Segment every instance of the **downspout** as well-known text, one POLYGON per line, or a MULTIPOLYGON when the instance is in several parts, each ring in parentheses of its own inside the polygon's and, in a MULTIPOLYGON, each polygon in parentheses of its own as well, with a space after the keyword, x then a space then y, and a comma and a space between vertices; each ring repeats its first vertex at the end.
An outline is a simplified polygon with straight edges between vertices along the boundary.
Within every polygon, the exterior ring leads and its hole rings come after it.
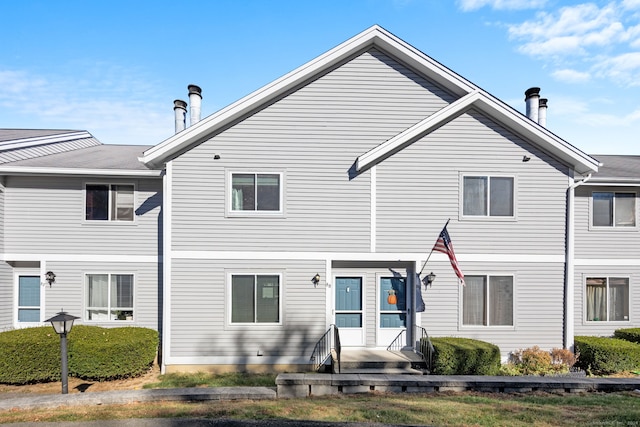
POLYGON ((581 180, 570 185, 567 191, 567 207, 566 256, 565 263, 566 267, 565 282, 565 303, 564 348, 569 349, 573 351, 574 343, 574 312, 575 304, 574 298, 575 294, 574 277, 575 264, 574 266, 575 250, 575 217, 574 200, 575 188, 585 183, 592 177, 591 173, 581 180))

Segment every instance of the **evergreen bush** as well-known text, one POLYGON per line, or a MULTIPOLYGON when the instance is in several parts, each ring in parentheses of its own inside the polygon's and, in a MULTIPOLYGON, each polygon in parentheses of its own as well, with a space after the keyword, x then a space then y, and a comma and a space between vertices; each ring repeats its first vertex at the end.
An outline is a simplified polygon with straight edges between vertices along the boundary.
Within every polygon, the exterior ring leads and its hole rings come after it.
POLYGON ((11 330, 0 333, 0 383, 17 385, 55 381, 60 379, 61 371, 60 346, 60 339, 51 326, 11 330))
MULTIPOLYGON (((135 327, 113 328, 103 328, 95 326, 75 325, 68 336, 68 351, 69 375, 78 378, 101 381, 133 377, 143 374, 152 366, 156 356, 158 344, 158 333, 151 329, 135 327)), ((17 385, 56 381, 60 381, 61 371, 60 339, 51 326, 38 327, 13 330, 0 333, 0 383, 17 385)))
POLYGON ((624 329, 619 329, 614 332, 614 337, 628 341, 640 344, 640 328, 626 328, 624 329))
POLYGON ((636 370, 640 368, 640 344, 635 343, 616 338, 585 336, 576 336, 574 339, 576 351, 579 355, 576 366, 586 371, 591 374, 600 375, 605 375, 620 372, 636 370))
POLYGON ((500 369, 500 351, 497 346, 486 342, 472 339, 448 337, 430 338, 435 351, 434 354, 433 373, 439 375, 497 375, 500 369))

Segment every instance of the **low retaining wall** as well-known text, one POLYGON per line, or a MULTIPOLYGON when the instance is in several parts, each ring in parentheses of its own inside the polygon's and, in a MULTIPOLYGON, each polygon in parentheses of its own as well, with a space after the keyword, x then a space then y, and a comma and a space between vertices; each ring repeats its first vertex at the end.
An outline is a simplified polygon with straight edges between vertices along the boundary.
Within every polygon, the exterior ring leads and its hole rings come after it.
POLYGON ((538 391, 572 393, 594 391, 603 391, 607 392, 631 390, 640 390, 640 377, 632 378, 595 378, 552 376, 545 377, 531 376, 461 376, 354 374, 289 373, 277 375, 276 381, 278 398, 293 398, 337 394, 380 392, 405 393, 423 393, 449 391, 463 391, 470 390, 488 392, 502 392, 509 393, 538 391))

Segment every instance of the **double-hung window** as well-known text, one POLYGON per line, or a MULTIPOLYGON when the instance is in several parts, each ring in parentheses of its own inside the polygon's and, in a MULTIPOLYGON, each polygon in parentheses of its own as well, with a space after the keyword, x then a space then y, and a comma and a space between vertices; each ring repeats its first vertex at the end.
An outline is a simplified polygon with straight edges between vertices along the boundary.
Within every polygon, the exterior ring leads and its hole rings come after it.
POLYGON ((280 323, 280 275, 266 274, 233 274, 231 278, 231 323, 234 324, 250 323, 255 324, 276 324, 280 323))
POLYGON ((86 274, 86 320, 93 321, 129 321, 133 320, 134 312, 134 276, 131 274, 86 274))
POLYGON ((514 217, 514 178, 510 176, 484 176, 478 175, 472 176, 468 175, 462 177, 462 194, 463 216, 474 217, 514 217))
POLYGON ((464 326, 514 326, 513 313, 514 299, 513 276, 475 276, 465 275, 465 285, 462 290, 463 298, 463 305, 462 309, 464 326))
POLYGON ((636 192, 594 192, 592 194, 592 227, 636 227, 636 192))
POLYGON ((134 185, 108 184, 86 184, 85 193, 85 219, 88 221, 134 221, 134 185))
POLYGON ((282 212, 282 174, 278 173, 255 173, 247 172, 237 173, 233 172, 231 175, 230 207, 232 212, 269 212, 273 213, 282 212))
POLYGON ((587 321, 629 321, 629 278, 625 277, 588 277, 586 280, 586 316, 587 321))

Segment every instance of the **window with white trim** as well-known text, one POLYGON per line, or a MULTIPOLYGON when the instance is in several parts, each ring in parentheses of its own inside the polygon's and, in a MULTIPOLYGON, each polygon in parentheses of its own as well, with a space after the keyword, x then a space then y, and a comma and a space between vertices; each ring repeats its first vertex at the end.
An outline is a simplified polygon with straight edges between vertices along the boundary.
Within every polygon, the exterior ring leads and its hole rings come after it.
POLYGON ((463 196, 463 216, 482 217, 514 217, 514 178, 509 176, 477 176, 463 176, 462 192, 463 196))
POLYGON ((278 173, 257 173, 245 172, 237 173, 233 172, 231 176, 230 206, 232 212, 282 212, 282 174, 278 173))
POLYGON ((32 275, 20 275, 18 278, 18 296, 17 319, 18 323, 35 323, 40 322, 41 312, 41 285, 40 276, 32 275))
POLYGON ((462 306, 463 318, 462 322, 464 326, 514 326, 514 321, 513 317, 514 295, 513 276, 485 275, 478 276, 470 275, 465 275, 465 285, 462 290, 463 308, 462 306))
POLYGON ((85 220, 90 221, 134 221, 134 185, 110 184, 86 184, 85 191, 85 220))
POLYGON ((231 324, 256 323, 262 324, 269 323, 276 324, 280 322, 280 275, 268 274, 233 274, 231 278, 231 324))
POLYGON ((134 314, 134 276, 131 274, 86 274, 86 320, 91 321, 132 321, 134 314))
POLYGON ((586 321, 629 321, 629 277, 588 277, 586 280, 586 321))
POLYGON ((636 192, 600 192, 594 191, 592 194, 592 227, 636 227, 636 192))

